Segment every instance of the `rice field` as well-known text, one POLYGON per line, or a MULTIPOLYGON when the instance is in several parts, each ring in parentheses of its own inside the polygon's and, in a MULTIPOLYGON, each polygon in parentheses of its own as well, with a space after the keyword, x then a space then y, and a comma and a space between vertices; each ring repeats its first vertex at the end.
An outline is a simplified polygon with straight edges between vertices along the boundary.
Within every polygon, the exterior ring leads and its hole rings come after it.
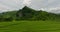
POLYGON ((0 32, 60 32, 60 22, 54 21, 15 21, 11 22, 0 22, 0 32))

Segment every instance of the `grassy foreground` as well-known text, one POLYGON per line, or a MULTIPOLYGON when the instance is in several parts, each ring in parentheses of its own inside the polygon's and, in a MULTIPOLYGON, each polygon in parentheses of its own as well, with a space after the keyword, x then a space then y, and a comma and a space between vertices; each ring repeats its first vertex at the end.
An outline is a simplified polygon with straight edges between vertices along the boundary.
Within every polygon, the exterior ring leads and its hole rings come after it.
POLYGON ((18 21, 14 22, 0 22, 0 32, 60 32, 60 22, 52 21, 18 21))

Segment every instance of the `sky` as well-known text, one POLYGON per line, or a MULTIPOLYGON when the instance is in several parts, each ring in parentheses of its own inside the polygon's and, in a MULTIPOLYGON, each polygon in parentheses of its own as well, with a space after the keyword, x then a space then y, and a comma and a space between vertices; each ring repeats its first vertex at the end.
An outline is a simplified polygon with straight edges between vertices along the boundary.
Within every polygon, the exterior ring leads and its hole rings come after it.
POLYGON ((60 0, 0 0, 0 12, 3 12, 15 10, 22 9, 25 5, 32 8, 32 9, 39 10, 43 10, 48 12, 59 13, 60 13, 60 0))

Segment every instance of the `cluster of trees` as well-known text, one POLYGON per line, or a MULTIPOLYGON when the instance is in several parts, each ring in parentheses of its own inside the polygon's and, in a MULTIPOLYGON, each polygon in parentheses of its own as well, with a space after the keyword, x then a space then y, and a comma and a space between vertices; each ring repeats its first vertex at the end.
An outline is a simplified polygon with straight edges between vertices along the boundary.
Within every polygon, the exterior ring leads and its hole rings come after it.
POLYGON ((0 13, 0 22, 3 21, 10 21, 14 20, 15 16, 17 11, 9 11, 11 12, 6 12, 0 13))
POLYGON ((6 21, 19 20, 44 20, 42 21, 49 20, 53 20, 60 19, 60 15, 52 13, 49 13, 45 11, 39 10, 41 11, 37 11, 30 8, 26 6, 25 7, 21 9, 18 11, 9 12, 1 13, 0 16, 0 21, 6 21))

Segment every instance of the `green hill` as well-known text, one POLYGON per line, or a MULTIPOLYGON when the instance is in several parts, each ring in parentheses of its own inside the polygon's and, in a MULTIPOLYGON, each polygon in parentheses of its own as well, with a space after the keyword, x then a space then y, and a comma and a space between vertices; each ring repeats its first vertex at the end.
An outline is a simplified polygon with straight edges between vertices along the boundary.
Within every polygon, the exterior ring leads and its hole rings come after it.
POLYGON ((52 13, 50 13, 45 11, 39 10, 41 11, 37 11, 26 6, 24 7, 23 8, 18 10, 19 11, 13 11, 0 13, 0 19, 4 20, 2 19, 7 20, 7 19, 11 20, 9 19, 14 20, 12 19, 17 20, 44 20, 42 21, 49 20, 58 20, 56 19, 60 20, 60 15, 52 13))
POLYGON ((20 18, 27 20, 27 19, 32 20, 32 19, 35 20, 57 20, 55 19, 60 18, 58 14, 50 13, 45 11, 39 10, 41 11, 37 11, 26 6, 24 8, 20 9, 17 13, 17 17, 20 18))
POLYGON ((7 18, 15 15, 17 11, 9 11, 11 12, 6 12, 0 13, 0 18, 7 18))

